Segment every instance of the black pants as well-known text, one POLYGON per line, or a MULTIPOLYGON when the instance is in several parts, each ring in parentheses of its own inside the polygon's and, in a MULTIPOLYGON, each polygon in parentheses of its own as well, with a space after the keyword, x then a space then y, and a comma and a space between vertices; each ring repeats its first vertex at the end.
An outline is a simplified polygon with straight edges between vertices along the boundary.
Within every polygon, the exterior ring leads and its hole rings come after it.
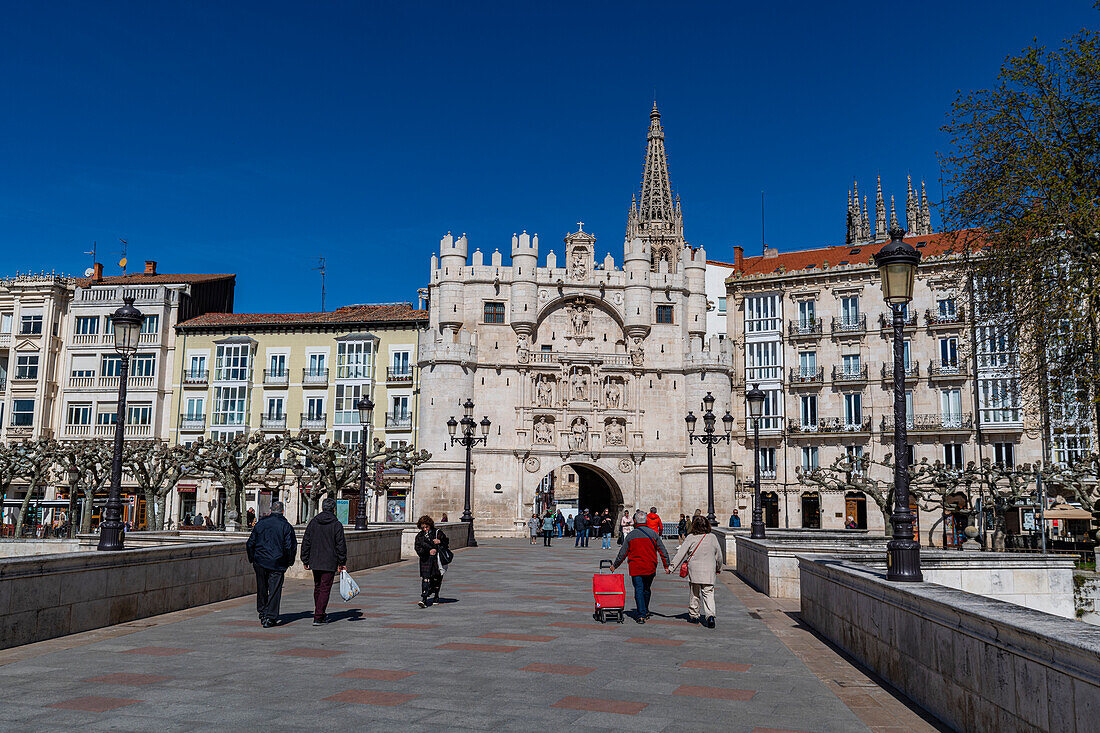
POLYGON ((279 610, 285 570, 271 570, 254 564, 257 581, 257 612, 260 620, 278 621, 279 616, 279 610))
POLYGON ((426 600, 433 595, 438 599, 443 577, 436 569, 429 577, 422 577, 422 598, 426 600))
POLYGON ((553 535, 553 530, 544 530, 543 533, 544 546, 549 547, 551 546, 551 542, 553 535))

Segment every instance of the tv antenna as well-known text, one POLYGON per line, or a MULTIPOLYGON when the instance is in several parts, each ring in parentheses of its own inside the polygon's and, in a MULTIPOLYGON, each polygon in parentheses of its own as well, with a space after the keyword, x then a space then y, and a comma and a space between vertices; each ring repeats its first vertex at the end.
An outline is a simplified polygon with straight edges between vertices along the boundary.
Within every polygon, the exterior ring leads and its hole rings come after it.
POLYGON ((84 254, 89 255, 92 260, 92 266, 94 267, 96 259, 96 251, 97 243, 93 240, 93 245, 90 251, 85 251, 84 254))
POLYGON ((325 265, 325 259, 322 255, 318 257, 319 265, 312 269, 320 272, 321 278, 321 312, 325 313, 325 274, 326 270, 325 265))
POLYGON ((126 273, 127 257, 127 253, 128 243, 126 239, 119 238, 120 243, 122 244, 121 257, 118 265, 122 268, 122 274, 125 275, 126 273))

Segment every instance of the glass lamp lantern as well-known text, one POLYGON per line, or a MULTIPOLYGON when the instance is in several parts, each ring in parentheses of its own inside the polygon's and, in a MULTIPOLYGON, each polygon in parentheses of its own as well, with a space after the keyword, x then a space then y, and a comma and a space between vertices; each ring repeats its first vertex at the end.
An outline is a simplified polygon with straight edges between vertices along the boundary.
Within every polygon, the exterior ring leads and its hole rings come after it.
POLYGON ((371 425, 374 406, 374 404, 369 398, 364 396, 356 404, 359 416, 361 426, 366 426, 371 425))
POLYGON ((689 434, 694 434, 697 420, 696 416, 694 415, 692 411, 690 411, 685 418, 685 420, 689 434))
POLYGON ((728 435, 732 433, 734 419, 731 413, 727 410, 722 419, 723 426, 726 434, 728 435))
POLYGON ((447 428, 450 435, 452 438, 456 435, 458 424, 458 422, 452 415, 447 422, 447 428))
POLYGON ((487 436, 489 433, 491 422, 487 416, 483 416, 483 420, 479 422, 482 436, 487 436))
POLYGON ((748 404, 750 417, 754 419, 758 419, 762 417, 764 412, 764 405, 766 398, 766 394, 759 388, 758 384, 754 384, 752 389, 746 395, 746 400, 748 404))
POLYGON ((892 306, 907 304, 912 300, 916 270, 920 260, 920 251, 903 240, 904 232, 897 226, 890 230, 891 240, 873 258, 879 270, 882 288, 885 301, 892 306))
POLYGON ((111 317, 115 351, 124 356, 129 356, 136 352, 144 316, 134 305, 134 297, 125 297, 123 306, 116 310, 111 317))

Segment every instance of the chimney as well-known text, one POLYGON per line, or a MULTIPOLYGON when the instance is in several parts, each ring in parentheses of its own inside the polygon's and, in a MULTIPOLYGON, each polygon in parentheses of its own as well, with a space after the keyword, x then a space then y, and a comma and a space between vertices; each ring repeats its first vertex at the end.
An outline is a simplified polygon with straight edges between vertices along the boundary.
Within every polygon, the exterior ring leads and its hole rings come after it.
POLYGON ((156 275, 156 265, 157 265, 156 261, 147 260, 145 262, 145 266, 144 275, 156 275))
POLYGON ((779 253, 777 248, 770 248, 765 245, 762 255, 763 259, 769 259, 778 257, 779 253))
POLYGON ((101 282, 103 279, 103 267, 102 263, 94 262, 93 269, 92 282, 101 282))
POLYGON ((739 271, 743 269, 743 247, 739 245, 734 245, 733 249, 734 253, 734 262, 733 262, 735 270, 739 271))

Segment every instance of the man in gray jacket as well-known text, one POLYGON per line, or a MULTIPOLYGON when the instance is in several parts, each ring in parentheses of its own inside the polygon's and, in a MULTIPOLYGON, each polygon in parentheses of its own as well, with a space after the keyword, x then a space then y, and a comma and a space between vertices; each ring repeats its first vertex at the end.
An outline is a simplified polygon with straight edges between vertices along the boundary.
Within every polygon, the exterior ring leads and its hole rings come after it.
POLYGON ((322 511, 310 521, 305 531, 301 547, 301 558, 306 570, 312 570, 314 581, 314 595, 315 607, 313 625, 318 627, 327 620, 326 610, 336 572, 345 570, 347 559, 346 543, 343 525, 335 515, 337 504, 335 499, 328 497, 322 501, 321 507, 322 511))

